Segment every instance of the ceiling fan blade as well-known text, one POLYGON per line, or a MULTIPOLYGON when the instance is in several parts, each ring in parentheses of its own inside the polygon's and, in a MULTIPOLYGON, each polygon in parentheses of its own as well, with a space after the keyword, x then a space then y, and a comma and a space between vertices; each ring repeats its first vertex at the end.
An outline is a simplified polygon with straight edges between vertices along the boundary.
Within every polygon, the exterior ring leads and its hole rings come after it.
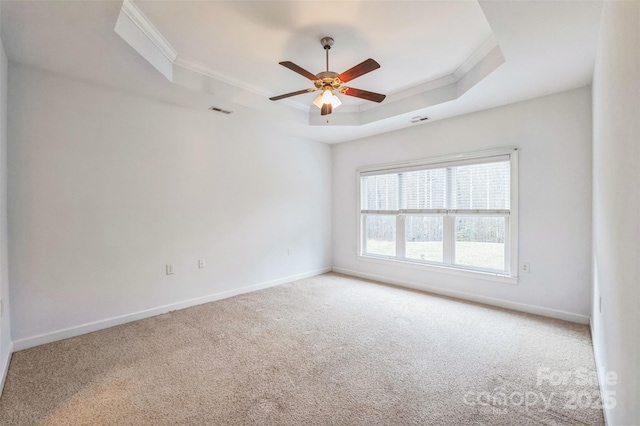
POLYGON ((369 58, 361 63, 342 73, 337 77, 343 82, 347 82, 365 74, 381 67, 374 59, 369 58))
POLYGON ((386 97, 386 95, 359 89, 348 87, 343 87, 341 91, 343 94, 379 103, 383 101, 386 97))
POLYGON ((314 91, 317 89, 303 89, 305 90, 300 90, 298 91, 285 94, 269 98, 270 100, 274 101, 302 94, 314 91))
POLYGON ((318 79, 315 75, 299 66, 289 61, 285 61, 283 62, 279 62, 279 64, 305 77, 312 81, 316 81, 318 79))
POLYGON ((332 113, 332 104, 323 104, 321 108, 321 114, 322 116, 327 115, 332 113))

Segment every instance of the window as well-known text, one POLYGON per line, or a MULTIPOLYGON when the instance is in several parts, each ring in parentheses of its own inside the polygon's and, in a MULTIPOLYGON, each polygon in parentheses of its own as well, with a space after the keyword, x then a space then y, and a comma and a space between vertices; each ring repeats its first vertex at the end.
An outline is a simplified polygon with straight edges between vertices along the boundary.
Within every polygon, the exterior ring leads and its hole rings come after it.
POLYGON ((392 260, 507 276, 516 277, 517 266, 517 149, 503 150, 407 163, 363 168, 358 171, 360 190, 360 255, 364 257, 392 260))

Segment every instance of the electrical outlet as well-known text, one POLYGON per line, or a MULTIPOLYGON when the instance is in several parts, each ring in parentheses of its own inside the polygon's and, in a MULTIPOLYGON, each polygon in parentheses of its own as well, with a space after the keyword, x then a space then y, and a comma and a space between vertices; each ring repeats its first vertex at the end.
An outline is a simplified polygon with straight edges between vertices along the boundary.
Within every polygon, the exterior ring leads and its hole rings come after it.
POLYGON ((199 259, 198 262, 198 267, 201 268, 205 268, 206 264, 205 265, 205 260, 203 259, 199 259))
POLYGON ((530 272, 530 264, 528 263, 524 263, 524 262, 520 264, 520 272, 523 274, 529 274, 530 272))
POLYGON ((293 255, 293 250, 292 248, 288 248, 287 251, 287 255, 289 256, 293 255))
POLYGON ((166 273, 167 275, 171 275, 174 274, 174 265, 172 264, 167 264, 166 267, 166 273))

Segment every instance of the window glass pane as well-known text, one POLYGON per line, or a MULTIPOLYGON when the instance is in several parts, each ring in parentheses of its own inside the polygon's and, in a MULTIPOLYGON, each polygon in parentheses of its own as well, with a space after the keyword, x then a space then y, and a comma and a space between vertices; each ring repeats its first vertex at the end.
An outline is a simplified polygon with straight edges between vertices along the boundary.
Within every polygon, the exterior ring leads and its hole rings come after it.
POLYGON ((365 252, 369 254, 373 254, 389 256, 396 256, 396 215, 365 215, 365 231, 366 233, 365 252))
POLYGON ((506 219, 503 217, 489 217, 457 216, 455 222, 455 232, 456 236, 455 245, 455 263, 459 265, 469 266, 502 271, 506 270, 505 263, 505 231, 506 219))
POLYGON ((398 210, 398 173, 393 174, 386 174, 374 176, 365 176, 361 178, 361 206, 362 210, 398 210))
POLYGON ((406 258, 434 262, 443 262, 443 216, 417 216, 411 215, 405 217, 406 258))
POLYGON ((507 161, 500 162, 454 167, 450 169, 452 183, 453 197, 454 209, 509 209, 510 205, 510 163, 507 161))
POLYGON ((505 151, 485 156, 463 155, 459 159, 443 158, 441 164, 435 159, 412 163, 384 166, 377 171, 366 169, 360 179, 362 219, 362 254, 377 255, 421 263, 435 263, 468 270, 508 273, 511 247, 512 242, 507 240, 509 217, 511 205, 511 174, 517 171, 517 164, 512 163, 513 157, 505 151))
POLYGON ((406 172, 401 174, 401 181, 402 209, 442 209, 446 208, 446 169, 432 169, 416 171, 406 172))

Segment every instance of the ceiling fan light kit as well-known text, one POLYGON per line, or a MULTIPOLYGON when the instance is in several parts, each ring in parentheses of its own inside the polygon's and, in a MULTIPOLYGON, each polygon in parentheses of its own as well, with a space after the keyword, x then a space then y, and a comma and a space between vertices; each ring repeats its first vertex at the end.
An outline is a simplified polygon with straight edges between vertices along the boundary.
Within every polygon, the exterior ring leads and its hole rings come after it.
POLYGON ((322 108, 323 104, 331 104, 333 109, 334 109, 341 105, 342 103, 338 97, 329 90, 325 90, 322 94, 315 98, 313 104, 317 106, 318 108, 322 108))
POLYGON ((326 52, 326 70, 315 75, 293 63, 288 61, 278 63, 314 82, 314 87, 269 98, 274 101, 293 96, 316 91, 321 91, 321 94, 312 103, 321 109, 321 115, 326 115, 331 114, 333 110, 342 104, 339 98, 334 94, 334 90, 338 93, 379 103, 385 99, 386 95, 376 93, 344 86, 343 84, 374 70, 379 68, 380 66, 376 61, 370 58, 346 71, 341 74, 335 72, 329 71, 329 51, 334 42, 333 38, 329 37, 325 37, 321 39, 321 44, 326 52))

